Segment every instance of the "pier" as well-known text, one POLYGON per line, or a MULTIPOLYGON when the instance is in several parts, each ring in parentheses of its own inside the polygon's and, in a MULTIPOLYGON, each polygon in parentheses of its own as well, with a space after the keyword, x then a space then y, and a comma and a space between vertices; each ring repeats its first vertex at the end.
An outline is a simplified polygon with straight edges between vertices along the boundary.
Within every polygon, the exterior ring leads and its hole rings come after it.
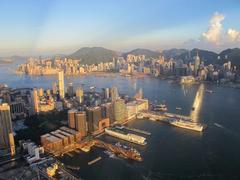
POLYGON ((165 121, 167 119, 175 119, 180 120, 191 121, 191 120, 190 116, 186 116, 172 113, 165 113, 167 112, 163 113, 154 111, 143 111, 141 112, 137 115, 144 118, 148 118, 149 120, 156 121, 165 121))
POLYGON ((149 120, 156 121, 160 121, 167 118, 167 116, 162 113, 153 111, 143 111, 139 113, 138 116, 139 117, 148 118, 149 120))
POLYGON ((145 135, 149 135, 147 136, 151 135, 151 133, 146 131, 134 128, 124 126, 123 129, 129 130, 135 132, 140 133, 145 135))

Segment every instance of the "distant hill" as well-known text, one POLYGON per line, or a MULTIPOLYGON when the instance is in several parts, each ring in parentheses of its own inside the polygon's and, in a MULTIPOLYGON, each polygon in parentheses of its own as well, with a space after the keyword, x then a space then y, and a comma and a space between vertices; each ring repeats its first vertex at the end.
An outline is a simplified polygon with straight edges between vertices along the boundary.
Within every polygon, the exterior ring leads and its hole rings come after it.
POLYGON ((240 66, 240 48, 235 48, 233 49, 227 49, 223 51, 219 54, 220 58, 220 60, 219 60, 221 64, 222 64, 229 61, 229 60, 231 61, 233 65, 240 66))
MULTIPOLYGON (((225 50, 218 54, 214 52, 206 50, 200 49, 196 49, 196 48, 189 51, 190 50, 184 49, 175 49, 177 48, 166 50, 161 51, 163 52, 154 51, 147 49, 143 49, 139 48, 125 53, 120 54, 125 58, 126 58, 128 54, 139 55, 145 55, 147 59, 148 58, 157 58, 162 54, 163 54, 165 58, 170 59, 168 58, 173 58, 177 60, 181 59, 186 63, 193 60, 197 53, 197 51, 200 57, 200 58, 206 65, 211 64, 222 64, 228 61, 231 61, 233 65, 235 65, 240 66, 240 48, 228 49, 225 50), (220 56, 220 60, 219 61, 218 56, 220 56)), ((112 61, 113 56, 114 57, 118 57, 119 53, 115 51, 100 47, 85 47, 78 50, 72 54, 68 56, 64 56, 66 57, 74 59, 81 59, 81 63, 84 64, 92 64, 96 63, 112 61)))
POLYGON ((83 47, 72 54, 66 57, 69 57, 67 58, 77 59, 81 60, 81 63, 84 64, 93 64, 103 62, 107 62, 112 61, 113 57, 117 57, 117 52, 107 49, 100 47, 83 47))
POLYGON ((168 59, 173 58, 179 57, 181 55, 185 53, 188 53, 188 50, 184 49, 180 49, 172 48, 174 49, 164 50, 163 49, 163 53, 164 57, 168 59))
POLYGON ((197 52, 200 58, 206 65, 211 64, 217 63, 217 60, 218 54, 214 52, 200 49, 196 49, 196 48, 189 51, 188 51, 178 56, 177 58, 184 60, 184 62, 187 62, 194 59, 194 58, 197 54, 197 52))
POLYGON ((154 58, 158 58, 160 54, 160 52, 154 51, 147 49, 143 49, 137 48, 139 49, 135 49, 129 52, 125 53, 123 53, 123 57, 125 57, 126 59, 127 55, 131 54, 136 55, 145 55, 146 58, 152 58, 150 57, 154 58))

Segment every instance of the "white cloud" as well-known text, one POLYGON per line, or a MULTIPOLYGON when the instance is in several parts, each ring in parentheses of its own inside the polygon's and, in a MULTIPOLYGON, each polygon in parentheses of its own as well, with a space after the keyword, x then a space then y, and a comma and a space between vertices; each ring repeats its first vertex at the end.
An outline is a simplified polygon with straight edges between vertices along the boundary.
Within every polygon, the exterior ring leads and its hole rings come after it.
POLYGON ((221 39, 222 25, 222 21, 223 21, 225 17, 224 15, 217 12, 213 15, 213 16, 210 21, 210 24, 208 29, 206 33, 205 31, 202 35, 204 39, 210 42, 218 44, 219 43, 221 39))
POLYGON ((226 16, 220 13, 216 12, 211 18, 209 22, 209 26, 207 31, 203 33, 202 34, 198 39, 191 39, 183 43, 183 47, 188 48, 202 48, 207 49, 220 51, 226 48, 230 48, 239 47, 240 45, 240 31, 237 30, 233 28, 225 29, 224 28, 222 23, 226 16))
POLYGON ((227 34, 230 40, 232 41, 236 41, 240 40, 240 32, 235 29, 229 28, 227 32, 227 34))

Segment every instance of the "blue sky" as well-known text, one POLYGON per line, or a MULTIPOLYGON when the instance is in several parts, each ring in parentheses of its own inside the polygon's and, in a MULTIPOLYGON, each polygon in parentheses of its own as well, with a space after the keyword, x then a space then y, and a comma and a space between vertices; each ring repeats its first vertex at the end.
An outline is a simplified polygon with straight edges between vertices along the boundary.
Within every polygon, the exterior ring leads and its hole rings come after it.
POLYGON ((125 51, 136 48, 147 48, 156 50, 182 47, 184 48, 203 47, 218 51, 227 47, 239 46, 240 40, 240 0, 234 0, 164 0, 123 0, 119 1, 109 0, 90 0, 86 1, 80 0, 0 0, 0 55, 10 55, 14 54, 23 55, 41 54, 70 53, 75 50, 85 46, 101 46, 115 50, 121 51, 125 51), (219 29, 216 29, 214 24, 211 26, 210 20, 220 16, 219 22, 216 22, 219 29), (207 34, 204 37, 203 33, 207 34))

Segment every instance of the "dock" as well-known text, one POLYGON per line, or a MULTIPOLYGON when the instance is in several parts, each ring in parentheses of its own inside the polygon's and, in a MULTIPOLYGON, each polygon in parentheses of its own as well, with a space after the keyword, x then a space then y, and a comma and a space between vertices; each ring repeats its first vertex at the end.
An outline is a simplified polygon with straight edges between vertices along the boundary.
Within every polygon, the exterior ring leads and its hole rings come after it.
POLYGON ((143 160, 140 154, 141 153, 135 152, 137 151, 133 151, 130 149, 128 150, 109 143, 107 143, 97 139, 93 139, 95 140, 90 140, 80 144, 78 144, 78 148, 84 147, 90 150, 91 148, 91 147, 95 146, 109 151, 115 154, 115 155, 130 159, 138 161, 142 161, 143 160))
POLYGON ((153 111, 143 111, 139 113, 139 117, 140 116, 144 118, 148 118, 149 120, 156 121, 165 121, 165 120, 170 118, 171 119, 175 119, 180 120, 180 119, 188 121, 191 121, 191 118, 188 116, 181 115, 177 114, 164 112, 165 113, 153 111))
POLYGON ((163 113, 152 111, 143 111, 139 113, 138 116, 140 116, 144 118, 148 118, 149 120, 156 121, 160 121, 167 118, 167 116, 163 113))
POLYGON ((146 131, 134 128, 124 126, 123 130, 124 129, 128 130, 139 133, 146 135, 149 135, 147 136, 151 135, 151 133, 146 131))

